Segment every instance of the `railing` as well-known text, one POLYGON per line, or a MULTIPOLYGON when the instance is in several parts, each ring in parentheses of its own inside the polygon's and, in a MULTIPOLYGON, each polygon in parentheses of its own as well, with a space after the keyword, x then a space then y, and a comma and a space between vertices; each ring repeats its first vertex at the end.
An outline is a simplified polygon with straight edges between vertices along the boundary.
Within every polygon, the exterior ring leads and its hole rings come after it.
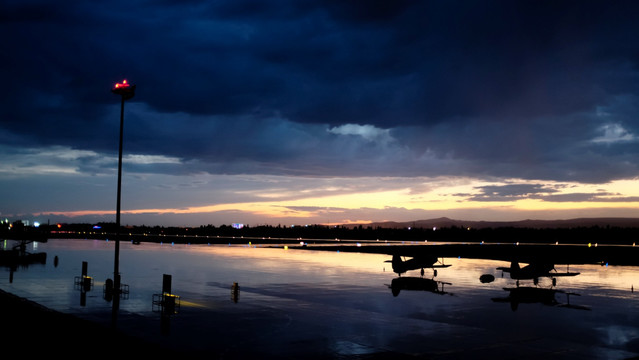
POLYGON ((166 293, 160 294, 153 294, 152 303, 152 310, 155 312, 162 312, 162 314, 169 315, 177 314, 180 307, 180 296, 174 294, 166 293))

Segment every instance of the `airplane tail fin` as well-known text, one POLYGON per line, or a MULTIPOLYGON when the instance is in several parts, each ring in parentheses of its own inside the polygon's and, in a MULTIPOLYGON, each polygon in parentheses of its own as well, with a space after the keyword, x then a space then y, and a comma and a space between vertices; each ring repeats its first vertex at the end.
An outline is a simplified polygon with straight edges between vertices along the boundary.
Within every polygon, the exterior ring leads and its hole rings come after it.
POLYGON ((392 265, 393 271, 399 274, 406 271, 403 268, 403 261, 400 255, 394 254, 392 260, 392 265))
POLYGON ((511 264, 510 268, 511 272, 518 272, 520 269, 519 263, 515 261, 512 261, 511 264))

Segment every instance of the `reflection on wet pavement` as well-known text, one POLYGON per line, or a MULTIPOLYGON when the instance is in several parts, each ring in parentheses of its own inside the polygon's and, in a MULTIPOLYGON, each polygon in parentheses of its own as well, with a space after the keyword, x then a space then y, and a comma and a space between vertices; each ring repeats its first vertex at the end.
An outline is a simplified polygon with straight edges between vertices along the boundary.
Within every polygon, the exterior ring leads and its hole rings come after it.
MULTIPOLYGON (((639 299, 634 291, 636 268, 628 266, 570 265, 570 270, 545 268, 536 278, 513 277, 503 268, 516 269, 510 262, 447 257, 436 274, 419 266, 397 274, 387 262, 392 256, 376 254, 306 251, 267 247, 147 244, 134 245, 123 244, 121 251, 122 281, 131 287, 128 296, 120 300, 117 324, 123 331, 159 342, 172 348, 207 352, 225 358, 259 357, 264 358, 357 358, 377 356, 424 356, 433 359, 543 357, 568 359, 577 358, 628 358, 639 354, 639 299), (153 294, 163 294, 163 277, 171 274, 171 294, 179 296, 179 305, 168 314, 153 308, 153 294), (555 273, 580 273, 574 276, 549 277, 555 273)), ((112 270, 112 243, 90 240, 54 240, 38 245, 38 251, 47 253, 47 262, 5 272, 0 279, 0 288, 52 308, 104 323, 111 321, 111 302, 106 299, 103 290, 112 270), (73 279, 84 276, 92 277, 92 286, 78 288, 73 279)))

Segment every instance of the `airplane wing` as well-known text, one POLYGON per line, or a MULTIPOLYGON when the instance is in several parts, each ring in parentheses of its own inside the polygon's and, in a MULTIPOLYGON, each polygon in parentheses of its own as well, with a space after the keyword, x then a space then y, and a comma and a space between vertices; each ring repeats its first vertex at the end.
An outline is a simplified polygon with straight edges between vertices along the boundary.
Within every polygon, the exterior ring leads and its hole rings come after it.
POLYGON ((549 273, 546 275, 543 276, 552 277, 561 277, 572 276, 576 276, 580 274, 579 272, 568 272, 564 273, 549 273))

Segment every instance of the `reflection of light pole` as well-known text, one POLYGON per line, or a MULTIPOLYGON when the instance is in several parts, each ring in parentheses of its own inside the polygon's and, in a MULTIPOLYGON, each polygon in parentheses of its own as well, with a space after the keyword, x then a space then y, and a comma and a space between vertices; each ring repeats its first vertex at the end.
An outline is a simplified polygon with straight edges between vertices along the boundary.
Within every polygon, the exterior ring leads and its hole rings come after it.
POLYGON ((115 94, 121 96, 120 128, 119 139, 119 154, 118 171, 117 194, 116 227, 116 240, 114 266, 114 295, 114 309, 120 294, 119 254, 120 230, 121 187, 122 161, 123 135, 124 109, 125 100, 133 98, 135 91, 135 85, 131 85, 125 80, 121 83, 117 83, 111 91, 115 94))

